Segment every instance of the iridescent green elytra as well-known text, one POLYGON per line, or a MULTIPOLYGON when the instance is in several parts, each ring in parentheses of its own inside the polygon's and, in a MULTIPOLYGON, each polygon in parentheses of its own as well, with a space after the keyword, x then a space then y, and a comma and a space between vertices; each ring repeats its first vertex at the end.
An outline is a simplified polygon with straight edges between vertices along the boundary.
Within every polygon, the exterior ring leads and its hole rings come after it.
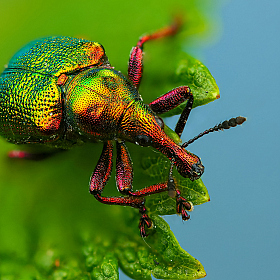
POLYGON ((98 43, 85 40, 67 37, 51 37, 39 40, 30 43, 19 51, 10 61, 8 66, 0 76, 0 134, 10 142, 18 144, 23 143, 53 143, 57 146, 67 146, 67 134, 71 129, 67 128, 66 120, 64 112, 64 103, 65 96, 61 84, 65 83, 64 77, 69 78, 82 69, 90 67, 98 67, 101 65, 107 65, 108 61, 102 46, 98 43))

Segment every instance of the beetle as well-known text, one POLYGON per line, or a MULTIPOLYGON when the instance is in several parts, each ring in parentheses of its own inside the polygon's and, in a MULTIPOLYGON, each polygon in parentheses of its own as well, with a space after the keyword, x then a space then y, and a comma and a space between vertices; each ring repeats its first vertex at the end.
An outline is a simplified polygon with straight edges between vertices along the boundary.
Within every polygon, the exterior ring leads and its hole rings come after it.
MULTIPOLYGON (((174 187, 171 171, 167 182, 156 184, 137 191, 132 191, 133 171, 131 158, 125 144, 126 140, 141 146, 151 146, 166 156, 175 165, 182 176, 195 180, 203 174, 204 168, 199 157, 186 150, 188 142, 181 146, 173 141, 164 131, 164 122, 158 115, 171 110, 188 99, 187 104, 175 128, 176 133, 181 136, 192 107, 193 97, 189 86, 180 86, 159 97, 148 105, 144 104, 138 90, 142 76, 143 66, 143 47, 145 42, 159 38, 174 35, 181 25, 177 20, 173 25, 168 26, 154 33, 141 37, 136 46, 132 49, 129 60, 128 77, 112 67, 101 44, 87 40, 68 37, 48 37, 31 42, 14 55, 0 77, 0 133, 6 140, 15 144, 42 144, 57 148, 67 149, 79 143, 100 141, 104 142, 101 154, 90 180, 90 192, 99 201, 106 204, 131 206, 139 209, 140 215, 139 229, 142 237, 147 236, 146 229, 152 227, 152 222, 148 215, 144 202, 144 197, 148 195, 175 189, 177 212, 182 215, 183 220, 189 219, 188 211, 192 210, 193 205, 180 195, 180 191, 174 187), (117 187, 122 196, 118 197, 102 197, 103 190, 112 172, 114 141, 117 149, 116 166, 116 181, 117 187)), ((236 126, 245 120, 238 118, 233 119, 232 123, 227 122, 228 127, 236 126)), ((225 125, 215 129, 224 129, 225 125)), ((29 157, 26 152, 22 157, 29 157)))

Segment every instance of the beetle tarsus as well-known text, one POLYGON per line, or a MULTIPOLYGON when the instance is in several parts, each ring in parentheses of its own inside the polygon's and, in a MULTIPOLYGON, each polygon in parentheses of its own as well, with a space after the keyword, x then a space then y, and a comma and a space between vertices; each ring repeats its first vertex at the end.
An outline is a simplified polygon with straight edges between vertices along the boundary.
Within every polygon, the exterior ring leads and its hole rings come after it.
POLYGON ((141 216, 140 219, 139 224, 140 234, 143 238, 148 236, 148 233, 147 235, 145 227, 150 228, 152 227, 152 221, 146 213, 146 208, 143 204, 139 209, 139 212, 141 216))
POLYGON ((176 209, 178 214, 181 214, 182 218, 183 221, 188 220, 190 219, 190 215, 186 212, 188 211, 192 211, 193 209, 193 204, 185 199, 186 198, 182 197, 179 190, 177 190, 176 203, 176 209))

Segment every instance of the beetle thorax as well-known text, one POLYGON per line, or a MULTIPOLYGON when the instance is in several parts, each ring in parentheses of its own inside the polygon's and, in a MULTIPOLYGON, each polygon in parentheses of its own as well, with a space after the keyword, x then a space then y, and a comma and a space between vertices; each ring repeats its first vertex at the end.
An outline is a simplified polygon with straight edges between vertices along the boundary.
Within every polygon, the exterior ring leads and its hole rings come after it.
POLYGON ((119 123, 126 108, 134 99, 139 94, 123 75, 119 72, 109 68, 92 68, 77 74, 66 88, 66 107, 69 127, 70 126, 81 135, 93 140, 108 140, 116 138, 119 123))

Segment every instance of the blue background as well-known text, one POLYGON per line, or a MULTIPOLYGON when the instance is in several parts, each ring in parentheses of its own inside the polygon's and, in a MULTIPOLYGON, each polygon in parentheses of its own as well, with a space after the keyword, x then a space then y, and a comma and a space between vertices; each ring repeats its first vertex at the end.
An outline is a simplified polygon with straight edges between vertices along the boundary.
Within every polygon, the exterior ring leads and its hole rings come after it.
POLYGON ((279 100, 279 66, 280 62, 279 49, 280 42, 278 29, 280 25, 279 10, 280 6, 279 1, 252 1, 235 0, 223 6, 220 13, 223 28, 221 36, 217 43, 203 50, 205 64, 209 67, 219 86, 221 95, 219 100, 192 111, 191 123, 183 137, 186 140, 199 133, 201 129, 211 127, 219 120, 240 115, 246 116, 248 120, 243 126, 225 132, 215 133, 199 140, 189 147, 192 152, 200 155, 206 168, 202 178, 210 193, 211 201, 195 208, 190 222, 182 224, 180 220, 170 217, 166 218, 183 248, 202 262, 208 275, 205 279, 277 279, 280 256, 279 181, 279 100))
MULTIPOLYGON (((174 216, 165 217, 183 248, 202 262, 207 273, 206 280, 235 279, 279 279, 280 241, 279 199, 280 195, 279 180, 279 140, 280 136, 279 121, 279 81, 280 77, 279 68, 280 61, 279 50, 280 2, 275 0, 269 2, 248 0, 236 0, 224 4, 218 14, 222 24, 220 37, 213 45, 204 47, 202 59, 215 78, 220 90, 221 98, 205 106, 194 109, 183 136, 183 140, 188 140, 203 130, 225 119, 240 115, 247 116, 247 122, 240 127, 206 136, 190 146, 190 150, 201 157, 206 168, 202 178, 210 193, 211 201, 195 208, 190 221, 184 223, 174 216)), ((119 279, 127 279, 125 275, 119 279)))

